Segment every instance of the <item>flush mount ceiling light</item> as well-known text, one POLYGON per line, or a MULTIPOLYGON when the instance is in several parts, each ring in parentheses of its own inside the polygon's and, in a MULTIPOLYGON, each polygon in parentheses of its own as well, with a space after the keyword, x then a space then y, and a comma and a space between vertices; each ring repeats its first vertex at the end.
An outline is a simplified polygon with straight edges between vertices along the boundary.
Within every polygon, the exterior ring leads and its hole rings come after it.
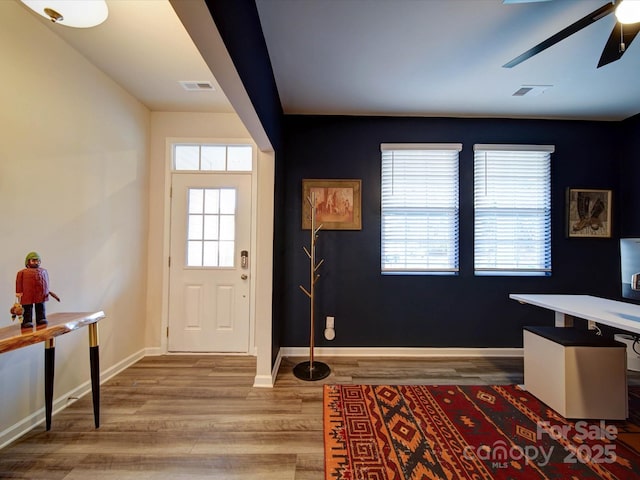
POLYGON ((99 25, 106 20, 108 13, 107 5, 105 0, 21 0, 24 4, 37 13, 55 23, 72 27, 81 28, 87 28, 99 25))
POLYGON ((615 11, 615 14, 618 21, 623 24, 631 24, 640 22, 640 0, 623 0, 618 6, 615 11))

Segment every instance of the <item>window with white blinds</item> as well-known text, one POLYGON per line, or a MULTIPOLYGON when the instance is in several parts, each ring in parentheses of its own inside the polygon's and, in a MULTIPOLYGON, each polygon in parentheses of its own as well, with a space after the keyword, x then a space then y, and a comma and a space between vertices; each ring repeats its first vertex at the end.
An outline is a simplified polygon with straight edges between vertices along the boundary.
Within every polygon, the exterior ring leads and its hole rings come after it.
POLYGON ((551 275, 550 185, 550 155, 554 150, 554 146, 538 145, 479 145, 474 145, 474 267, 476 275, 551 275))
POLYGON ((457 274, 458 268, 459 194, 459 154, 462 144, 382 144, 381 203, 381 273, 457 274))

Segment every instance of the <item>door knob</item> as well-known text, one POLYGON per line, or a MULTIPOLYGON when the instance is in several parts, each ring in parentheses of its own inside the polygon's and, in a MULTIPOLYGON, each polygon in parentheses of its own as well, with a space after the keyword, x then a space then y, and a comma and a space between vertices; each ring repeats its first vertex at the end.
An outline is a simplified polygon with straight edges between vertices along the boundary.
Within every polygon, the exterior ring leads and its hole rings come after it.
POLYGON ((246 274, 242 274, 241 277, 242 280, 246 280, 248 277, 248 275, 246 274))

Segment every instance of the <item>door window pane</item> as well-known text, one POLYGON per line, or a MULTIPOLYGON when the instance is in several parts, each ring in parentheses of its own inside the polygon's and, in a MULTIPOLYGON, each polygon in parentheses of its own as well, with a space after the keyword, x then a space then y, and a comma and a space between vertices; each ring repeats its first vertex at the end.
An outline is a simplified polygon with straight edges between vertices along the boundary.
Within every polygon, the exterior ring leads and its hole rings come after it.
POLYGON ((204 248, 203 255, 202 266, 208 266, 212 267, 219 266, 225 266, 220 264, 219 259, 219 242, 215 241, 208 241, 203 243, 204 248))
POLYGON ((194 239, 198 240, 203 238, 203 228, 202 219, 203 221, 202 215, 189 215, 188 226, 188 231, 187 235, 189 240, 194 239))
POLYGON ((220 214, 235 214, 236 191, 232 189, 220 189, 220 214))
POLYGON ((189 206, 188 213, 193 214, 203 213, 203 189, 189 189, 189 206))
POLYGON ((204 218, 204 227, 203 238, 207 240, 219 240, 219 215, 206 215, 204 218))
POLYGON ((220 241, 219 244, 219 267, 233 267, 234 251, 234 241, 220 241))
POLYGON ((221 215, 220 218, 220 240, 229 240, 233 241, 235 238, 235 217, 230 215, 221 215))
POLYGON ((190 188, 188 194, 187 256, 187 266, 194 267, 233 267, 235 255, 235 212, 237 190, 230 188, 190 188))
POLYGON ((206 189, 204 197, 204 207, 203 212, 209 214, 215 214, 219 213, 220 205, 219 207, 220 199, 220 193, 219 189, 206 189))
POLYGON ((187 262, 187 266, 202 266, 202 241, 188 241, 187 262))

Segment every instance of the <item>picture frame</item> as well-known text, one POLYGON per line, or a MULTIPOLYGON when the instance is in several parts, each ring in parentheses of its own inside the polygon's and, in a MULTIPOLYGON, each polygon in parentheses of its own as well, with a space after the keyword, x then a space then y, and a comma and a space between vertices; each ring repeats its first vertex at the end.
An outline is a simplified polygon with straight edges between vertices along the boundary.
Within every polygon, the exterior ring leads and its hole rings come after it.
POLYGON ((610 238, 612 230, 612 190, 600 189, 589 189, 567 188, 567 236, 570 238, 610 238))
POLYGON ((361 209, 361 180, 357 179, 302 179, 302 229, 307 230, 311 228, 311 205, 310 200, 313 193, 315 195, 316 219, 316 225, 325 230, 362 230, 361 209))

